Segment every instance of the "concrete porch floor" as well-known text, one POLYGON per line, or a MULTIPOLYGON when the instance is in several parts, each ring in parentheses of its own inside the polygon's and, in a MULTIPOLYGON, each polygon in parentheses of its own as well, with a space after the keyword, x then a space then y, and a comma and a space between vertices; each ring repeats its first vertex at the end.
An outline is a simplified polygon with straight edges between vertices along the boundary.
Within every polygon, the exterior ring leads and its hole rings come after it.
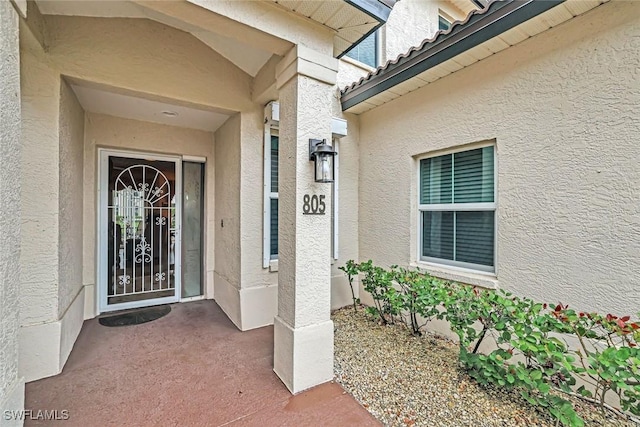
POLYGON ((26 420, 25 426, 59 424, 65 426, 224 426, 312 426, 379 425, 376 420, 337 384, 328 383, 292 397, 273 371, 273 326, 245 332, 238 331, 214 301, 207 300, 173 305, 171 313, 161 319, 140 325, 112 328, 101 326, 96 319, 86 321, 63 372, 59 375, 26 384, 25 409, 68 411, 70 419, 61 421, 26 420))

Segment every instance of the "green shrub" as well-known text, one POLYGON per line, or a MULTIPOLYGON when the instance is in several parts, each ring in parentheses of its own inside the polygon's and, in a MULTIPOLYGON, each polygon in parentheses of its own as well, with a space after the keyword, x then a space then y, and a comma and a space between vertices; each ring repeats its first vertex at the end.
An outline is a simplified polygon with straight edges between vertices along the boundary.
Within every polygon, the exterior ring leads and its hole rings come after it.
POLYGON ((359 298, 356 298, 354 288, 354 278, 358 275, 360 270, 359 265, 352 260, 348 260, 345 265, 338 268, 343 271, 346 275, 350 287, 353 305, 354 311, 357 311, 357 306, 360 302, 359 298))
POLYGON ((603 316, 596 313, 577 313, 560 304, 553 307, 525 298, 520 298, 501 290, 492 291, 440 280, 420 271, 392 266, 389 270, 376 266, 370 260, 359 265, 350 260, 342 269, 348 276, 355 308, 356 300, 353 290, 353 277, 361 272, 364 289, 373 297, 374 307, 368 307, 367 312, 377 317, 385 324, 401 320, 407 323, 413 334, 418 335, 429 320, 435 318, 446 319, 459 339, 459 354, 461 367, 480 384, 494 384, 506 388, 519 390, 523 397, 533 405, 545 408, 563 425, 577 427, 585 425, 568 400, 551 393, 552 388, 570 394, 578 376, 590 383, 594 391, 581 387, 577 390, 582 396, 595 399, 604 409, 606 395, 610 392, 618 394, 623 410, 640 416, 640 324, 630 321, 630 317, 603 316), (563 333, 575 336, 580 344, 578 349, 572 349, 560 338, 563 333), (495 349, 485 355, 481 350, 481 345, 490 336, 495 344, 495 349))
POLYGON ((374 303, 374 307, 367 307, 367 312, 378 317, 383 324, 394 323, 402 308, 402 295, 393 287, 393 273, 382 268, 373 265, 371 260, 359 265, 359 271, 364 274, 362 281, 364 290, 368 292, 372 296, 374 303))
POLYGON ((630 316, 619 317, 611 314, 604 316, 597 313, 579 313, 559 303, 549 314, 556 320, 555 326, 557 331, 561 333, 573 334, 579 342, 579 348, 570 351, 571 355, 565 367, 583 378, 592 387, 593 391, 581 386, 577 391, 587 398, 594 398, 604 408, 607 393, 612 392, 618 396, 623 410, 640 416, 640 349, 637 344, 640 340, 640 324, 631 321, 630 316))
POLYGON ((414 335, 421 335, 421 331, 428 322, 439 315, 440 311, 439 307, 442 301, 441 293, 443 288, 443 282, 417 270, 410 270, 394 266, 391 270, 392 276, 400 291, 401 308, 402 318, 408 320, 408 325, 414 335))

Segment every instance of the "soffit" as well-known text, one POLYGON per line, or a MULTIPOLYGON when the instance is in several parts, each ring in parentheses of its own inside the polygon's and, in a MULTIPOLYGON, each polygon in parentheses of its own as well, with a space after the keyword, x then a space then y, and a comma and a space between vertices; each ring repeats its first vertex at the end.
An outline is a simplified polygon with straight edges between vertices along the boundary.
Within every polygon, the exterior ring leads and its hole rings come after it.
POLYGON ((427 51, 433 46, 447 39, 449 35, 466 26, 480 15, 488 13, 491 6, 499 2, 494 1, 485 9, 472 12, 464 21, 456 21, 449 30, 437 32, 433 38, 425 40, 421 45, 412 49, 373 71, 358 81, 345 88, 341 91, 341 99, 344 111, 359 114, 391 101, 396 98, 425 86, 437 80, 471 65, 558 25, 611 0, 567 0, 558 5, 498 35, 428 69, 410 78, 393 82, 389 79, 394 71, 398 71, 402 66, 408 64, 411 59, 427 51), (345 101, 359 93, 364 96, 364 90, 379 82, 385 84, 387 88, 353 105, 346 104, 345 101))
POLYGON ((119 18, 131 18, 150 19, 171 27, 190 33, 195 37, 231 62, 246 73, 254 77, 270 58, 272 53, 240 41, 188 23, 140 4, 129 1, 114 0, 108 1, 64 0, 37 0, 38 7, 43 15, 56 15, 119 18))
POLYGON ((450 3, 465 14, 466 15, 467 15, 477 9, 477 6, 470 0, 446 0, 450 3))
POLYGON ((126 93, 122 91, 93 84, 75 79, 70 79, 70 85, 82 107, 85 111, 129 119, 213 132, 219 128, 230 116, 229 114, 199 106, 185 104, 181 105, 165 100, 147 98, 140 94, 126 93))
POLYGON ((279 6, 300 16, 307 18, 335 30, 334 41, 334 56, 339 58, 375 30, 385 23, 396 0, 365 0, 325 1, 291 0, 271 0, 279 6))

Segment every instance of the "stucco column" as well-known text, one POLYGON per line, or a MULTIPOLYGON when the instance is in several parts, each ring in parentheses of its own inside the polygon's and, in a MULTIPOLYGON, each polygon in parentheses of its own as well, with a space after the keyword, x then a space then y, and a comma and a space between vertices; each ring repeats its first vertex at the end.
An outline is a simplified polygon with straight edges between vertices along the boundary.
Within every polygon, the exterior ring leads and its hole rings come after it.
POLYGON ((24 381, 18 374, 19 286, 20 226, 21 207, 20 202, 20 145, 21 131, 18 14, 12 3, 3 0, 0 4, 0 83, 0 151, 0 234, 2 238, 0 242, 0 425, 21 425, 20 416, 15 412, 24 408, 24 381))
POLYGON ((331 199, 331 185, 314 181, 313 162, 309 161, 309 138, 331 140, 331 109, 338 60, 299 46, 286 55, 276 69, 280 105, 279 144, 279 260, 278 313, 274 322, 274 370, 291 392, 296 393, 333 379, 333 323, 330 319, 330 303, 331 199), (305 196, 318 196, 325 195, 327 209, 325 215, 304 215, 303 210, 305 196))

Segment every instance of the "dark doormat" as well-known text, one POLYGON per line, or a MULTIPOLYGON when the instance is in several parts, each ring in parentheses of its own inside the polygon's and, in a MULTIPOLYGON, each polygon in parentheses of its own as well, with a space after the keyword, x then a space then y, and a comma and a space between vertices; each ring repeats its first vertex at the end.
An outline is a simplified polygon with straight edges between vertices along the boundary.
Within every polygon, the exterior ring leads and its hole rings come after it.
POLYGON ((139 309, 120 314, 98 318, 100 325, 111 327, 134 325, 145 323, 158 319, 166 315, 171 311, 171 307, 168 305, 139 309))

